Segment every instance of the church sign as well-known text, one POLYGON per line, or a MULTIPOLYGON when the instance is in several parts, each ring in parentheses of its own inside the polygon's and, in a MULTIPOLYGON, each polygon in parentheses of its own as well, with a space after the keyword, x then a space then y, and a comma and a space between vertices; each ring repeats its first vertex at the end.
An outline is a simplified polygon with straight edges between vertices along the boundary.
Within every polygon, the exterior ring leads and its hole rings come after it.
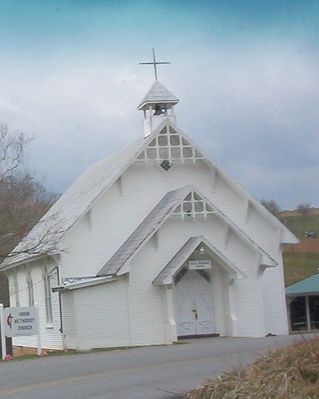
POLYGON ((211 269, 211 261, 209 260, 192 260, 194 261, 189 261, 189 269, 192 270, 198 270, 211 269))
POLYGON ((7 337, 24 336, 30 336, 38 334, 38 318, 37 309, 34 307, 8 307, 3 310, 4 328, 5 334, 7 337))

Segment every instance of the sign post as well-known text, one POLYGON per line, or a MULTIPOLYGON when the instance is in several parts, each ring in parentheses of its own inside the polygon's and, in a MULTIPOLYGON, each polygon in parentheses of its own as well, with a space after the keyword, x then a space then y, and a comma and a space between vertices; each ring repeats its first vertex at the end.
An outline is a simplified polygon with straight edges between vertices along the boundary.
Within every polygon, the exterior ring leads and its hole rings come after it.
POLYGON ((4 313, 4 308, 3 304, 0 304, 0 319, 1 337, 1 344, 2 356, 2 360, 5 360, 6 354, 6 343, 5 332, 4 313))
POLYGON ((37 355, 40 356, 41 356, 41 343, 40 326, 40 321, 38 308, 38 304, 35 304, 36 308, 35 306, 37 317, 37 332, 38 330, 37 337, 37 355))

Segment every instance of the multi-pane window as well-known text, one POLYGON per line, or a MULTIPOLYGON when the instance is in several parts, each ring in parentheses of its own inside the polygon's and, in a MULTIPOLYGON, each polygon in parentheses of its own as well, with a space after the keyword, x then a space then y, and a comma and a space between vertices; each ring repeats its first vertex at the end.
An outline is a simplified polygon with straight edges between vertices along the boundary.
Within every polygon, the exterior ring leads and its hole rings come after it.
POLYGON ((50 276, 47 270, 45 270, 43 274, 44 288, 45 299, 46 317, 46 322, 48 325, 52 324, 53 320, 52 305, 52 297, 51 293, 50 276))
POLYGON ((28 296, 28 300, 29 306, 33 307, 34 305, 34 294, 33 283, 32 278, 30 272, 29 272, 27 276, 27 280, 28 296))

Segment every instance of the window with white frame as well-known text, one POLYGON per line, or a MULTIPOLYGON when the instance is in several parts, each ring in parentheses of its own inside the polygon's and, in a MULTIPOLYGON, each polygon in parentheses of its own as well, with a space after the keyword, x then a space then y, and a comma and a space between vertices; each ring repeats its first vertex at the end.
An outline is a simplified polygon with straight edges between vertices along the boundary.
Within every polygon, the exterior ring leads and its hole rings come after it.
POLYGON ((15 301, 15 305, 16 307, 20 307, 20 301, 19 288, 17 276, 15 273, 13 276, 13 286, 15 301))
POLYGON ((45 299, 46 317, 46 321, 47 325, 51 325, 53 321, 52 304, 51 286, 50 281, 50 276, 47 270, 45 269, 43 273, 44 289, 45 299))
POLYGON ((28 296, 28 300, 29 306, 33 307, 34 305, 34 294, 33 283, 32 278, 30 272, 29 272, 27 276, 27 280, 28 296))

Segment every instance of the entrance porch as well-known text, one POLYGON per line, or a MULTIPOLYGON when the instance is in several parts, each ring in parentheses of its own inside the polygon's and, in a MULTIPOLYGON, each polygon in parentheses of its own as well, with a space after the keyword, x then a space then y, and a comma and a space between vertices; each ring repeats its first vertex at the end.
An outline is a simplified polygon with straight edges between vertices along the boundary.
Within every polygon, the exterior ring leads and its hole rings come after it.
POLYGON ((236 317, 234 307, 233 285, 236 280, 245 278, 245 275, 210 243, 202 236, 197 236, 189 239, 153 281, 155 285, 166 286, 168 325, 168 330, 173 342, 178 338, 221 335, 235 335, 236 327, 236 317))

